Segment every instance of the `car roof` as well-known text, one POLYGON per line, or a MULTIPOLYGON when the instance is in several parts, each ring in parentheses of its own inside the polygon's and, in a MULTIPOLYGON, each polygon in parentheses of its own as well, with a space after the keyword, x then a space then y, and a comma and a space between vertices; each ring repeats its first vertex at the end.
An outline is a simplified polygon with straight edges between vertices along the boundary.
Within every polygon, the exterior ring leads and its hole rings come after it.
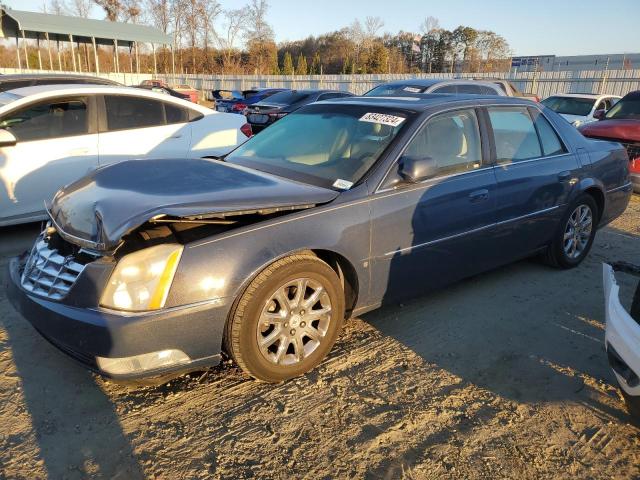
POLYGON ((630 92, 623 97, 623 99, 628 100, 640 100, 640 90, 638 90, 636 91, 630 92))
POLYGON ((596 99, 602 97, 620 97, 616 95, 604 94, 591 94, 569 93, 557 93, 559 94, 554 94, 547 97, 560 97, 579 98, 596 99))
MULTIPOLYGON (((154 92, 145 88, 138 88, 122 86, 82 84, 56 84, 52 85, 39 85, 7 90, 6 93, 11 93, 20 96, 22 101, 45 99, 52 95, 58 94, 67 95, 101 94, 132 95, 153 98, 167 102, 177 103, 199 111, 203 113, 210 113, 212 110, 194 103, 175 97, 160 93, 154 92)), ((8 105, 14 105, 14 102, 8 105)))
POLYGON ((480 106, 490 104, 523 105, 537 105, 532 101, 524 98, 493 95, 449 94, 418 94, 410 96, 397 96, 379 97, 359 96, 347 97, 325 100, 321 104, 346 104, 362 106, 369 106, 394 108, 416 112, 421 112, 434 107, 447 104, 468 104, 480 106))
POLYGON ((10 74, 6 75, 0 75, 0 82, 22 80, 60 79, 90 80, 95 80, 100 81, 117 83, 112 80, 89 75, 69 74, 10 74))
POLYGON ((421 78, 409 78, 407 79, 397 80, 380 84, 381 85, 388 85, 392 86, 399 85, 412 85, 424 87, 429 87, 435 85, 439 83, 466 83, 473 84, 492 83, 492 81, 482 81, 485 79, 471 79, 449 78, 427 78, 429 79, 421 78))

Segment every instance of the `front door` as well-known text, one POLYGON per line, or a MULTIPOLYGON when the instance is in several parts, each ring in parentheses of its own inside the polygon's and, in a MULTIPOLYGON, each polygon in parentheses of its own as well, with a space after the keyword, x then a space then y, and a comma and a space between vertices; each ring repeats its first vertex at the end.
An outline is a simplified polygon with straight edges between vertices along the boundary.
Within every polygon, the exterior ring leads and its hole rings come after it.
POLYGON ((436 115, 425 124, 411 142, 385 181, 381 190, 372 198, 372 303, 377 301, 386 302, 403 299, 486 269, 491 257, 491 235, 495 222, 495 200, 496 182, 492 166, 485 163, 478 120, 475 109, 463 109, 436 115), (437 167, 433 176, 419 183, 404 183, 398 171, 405 157, 432 158, 437 167))
POLYGON ((0 127, 9 131, 18 139, 15 145, 0 148, 0 223, 16 223, 36 219, 44 216, 44 201, 50 202, 57 190, 83 176, 98 165, 98 137, 95 127, 93 104, 90 97, 67 98, 69 97, 40 102, 16 110, 6 114, 0 120, 0 127))

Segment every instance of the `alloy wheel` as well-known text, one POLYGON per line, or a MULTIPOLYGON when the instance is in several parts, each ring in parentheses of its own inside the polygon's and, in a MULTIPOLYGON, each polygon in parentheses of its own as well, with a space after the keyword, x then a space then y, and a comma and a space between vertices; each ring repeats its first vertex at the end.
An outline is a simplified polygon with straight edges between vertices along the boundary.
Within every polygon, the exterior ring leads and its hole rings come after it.
POLYGON ((565 255, 571 259, 575 259, 581 256, 589 243, 593 226, 593 214, 591 208, 587 205, 581 204, 572 212, 566 224, 563 240, 563 247, 565 255))

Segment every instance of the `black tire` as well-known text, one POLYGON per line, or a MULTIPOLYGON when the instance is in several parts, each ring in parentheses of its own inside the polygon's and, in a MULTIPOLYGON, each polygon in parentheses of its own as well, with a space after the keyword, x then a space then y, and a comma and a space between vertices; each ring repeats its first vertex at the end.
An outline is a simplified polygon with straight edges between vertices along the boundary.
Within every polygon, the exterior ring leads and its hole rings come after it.
POLYGON ((544 262, 557 268, 568 269, 573 268, 579 265, 589 253, 593 243, 597 229, 600 213, 597 205, 593 197, 587 194, 582 194, 570 204, 562 218, 552 242, 548 247, 543 257, 544 262), (579 206, 586 206, 591 210, 592 224, 590 235, 587 244, 577 257, 572 258, 565 252, 564 245, 564 236, 570 218, 573 213, 579 206))
MULTIPOLYGON (((272 383, 279 382, 301 375, 315 368, 324 358, 333 346, 344 320, 344 294, 339 278, 333 269, 323 261, 311 254, 295 254, 277 261, 258 274, 237 301, 227 321, 223 348, 230 356, 246 373, 259 380, 272 383), (259 328, 261 328, 260 315, 271 300, 273 293, 287 283, 301 278, 306 278, 321 285, 328 296, 331 307, 326 331, 315 350, 294 364, 289 365, 277 364, 265 357, 258 345, 259 328)), ((288 357, 288 350, 283 354, 288 357)))
POLYGON ((632 423, 640 428, 640 396, 632 396, 628 394, 621 388, 621 390, 626 406, 628 412, 631 417, 632 423))

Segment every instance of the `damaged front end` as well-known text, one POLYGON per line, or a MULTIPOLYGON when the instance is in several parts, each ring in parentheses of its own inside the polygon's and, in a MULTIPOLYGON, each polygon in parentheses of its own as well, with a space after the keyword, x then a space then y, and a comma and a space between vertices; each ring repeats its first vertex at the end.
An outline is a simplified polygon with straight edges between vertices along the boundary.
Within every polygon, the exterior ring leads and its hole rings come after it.
POLYGON ((608 361, 620 386, 627 404, 630 414, 640 420, 640 281, 636 287, 630 310, 626 310, 620 301, 619 294, 620 288, 616 280, 614 271, 632 275, 640 278, 640 266, 624 262, 618 262, 610 264, 603 264, 603 278, 605 298, 606 332, 605 336, 608 361))

